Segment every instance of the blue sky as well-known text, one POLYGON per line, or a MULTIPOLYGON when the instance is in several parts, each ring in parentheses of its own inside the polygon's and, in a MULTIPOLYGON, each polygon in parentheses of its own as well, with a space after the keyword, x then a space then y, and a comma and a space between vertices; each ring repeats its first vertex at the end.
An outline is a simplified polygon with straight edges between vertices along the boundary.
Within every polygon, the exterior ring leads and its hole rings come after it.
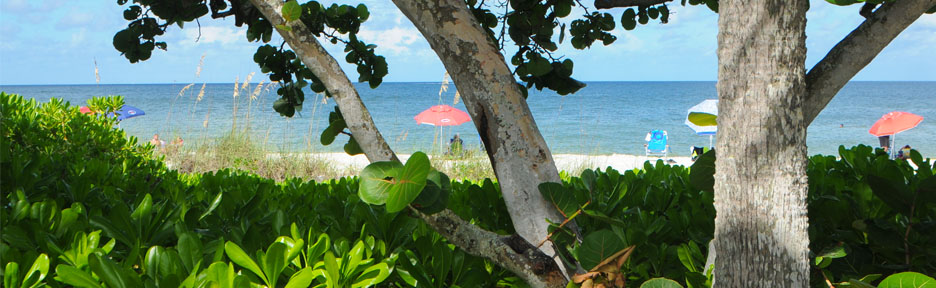
MULTIPOLYGON (((255 71, 254 82, 262 78, 252 56, 258 44, 246 42, 245 27, 233 27, 233 18, 218 20, 202 17, 200 40, 196 41, 199 31, 192 23, 183 29, 173 26, 161 40, 168 42, 168 51, 156 50, 149 61, 131 64, 116 51, 111 44, 113 35, 128 24, 122 17, 123 8, 114 1, 21 0, 0 0, 0 84, 95 84, 94 65, 96 60, 102 83, 162 83, 231 82, 255 71), (205 58, 200 76, 196 78, 196 70, 203 54, 205 58)), ((607 47, 597 45, 586 51, 572 49, 567 40, 560 48, 560 54, 575 60, 575 78, 586 81, 647 81, 716 80, 717 74, 716 39, 718 15, 701 6, 684 7, 670 4, 672 13, 669 24, 652 22, 633 31, 615 30, 618 41, 607 47)), ((384 81, 440 81, 444 72, 442 64, 419 33, 389 0, 376 1, 366 0, 372 14, 358 37, 378 46, 378 53, 387 57, 391 72, 384 81)), ((869 65, 852 80, 902 80, 936 81, 936 15, 924 15, 900 35, 869 65)), ((808 52, 807 67, 811 67, 836 43, 863 20, 857 13, 859 6, 837 7, 820 0, 813 0, 808 14, 807 43, 808 52)), ((340 47, 330 46, 329 51, 343 59, 340 47)), ((356 71, 344 63, 350 78, 356 79, 356 71)), ((608 11, 618 17, 622 9, 608 11)))

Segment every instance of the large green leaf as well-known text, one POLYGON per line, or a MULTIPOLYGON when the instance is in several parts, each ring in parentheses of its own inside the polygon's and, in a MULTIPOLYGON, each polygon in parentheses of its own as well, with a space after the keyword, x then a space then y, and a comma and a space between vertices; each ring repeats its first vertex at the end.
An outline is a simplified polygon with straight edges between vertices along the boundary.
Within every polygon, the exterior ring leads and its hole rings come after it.
POLYGON ((653 278, 643 283, 639 288, 684 288, 679 283, 673 280, 664 278, 653 278))
POLYGON ((902 272, 887 277, 879 283, 878 288, 927 288, 936 287, 936 279, 917 272, 902 272))
POLYGON ((607 258, 626 247, 623 241, 615 234, 609 230, 600 230, 586 235, 581 245, 577 249, 578 260, 586 270, 590 270, 607 258))
POLYGON ((249 270, 262 279, 265 283, 269 283, 265 275, 262 270, 256 262, 252 259, 237 245, 229 241, 227 241, 224 246, 224 250, 229 258, 236 264, 249 270))
POLYGON ((387 201, 387 211, 392 213, 402 210, 417 197, 426 184, 426 179, 431 168, 427 154, 421 152, 417 152, 410 156, 410 157, 405 165, 402 173, 397 179, 397 185, 398 189, 393 190, 387 201))
POLYGON ((287 252, 288 248, 286 244, 279 242, 275 242, 270 245, 263 257, 262 267, 266 276, 267 282, 270 287, 275 287, 278 279, 283 270, 288 265, 287 252))
POLYGON ((397 175, 404 167, 401 163, 394 161, 384 161, 382 162, 374 162, 365 167, 361 173, 361 178, 359 192, 359 196, 363 202, 373 205, 381 205, 385 204, 393 186, 393 176, 397 175))
POLYGON ((38 256, 29 270, 26 271, 21 287, 36 287, 40 285, 47 275, 49 268, 49 257, 44 253, 38 256))
POLYGON ((102 286, 88 273, 71 265, 60 264, 55 268, 56 275, 55 280, 72 286, 79 287, 99 288, 102 286))
POLYGON ((575 194, 567 190, 561 183, 549 182, 546 182, 539 184, 538 189, 543 196, 550 201, 562 212, 565 217, 569 217, 577 211, 580 207, 575 198, 575 194))
POLYGON ((310 285, 314 279, 315 275, 311 267, 305 267, 291 276, 285 287, 286 288, 301 288, 310 287, 310 285))
POLYGON ((410 157, 405 165, 401 165, 397 162, 376 162, 369 165, 362 171, 359 195, 364 202, 375 205, 386 204, 386 210, 391 213, 401 211, 416 198, 425 186, 428 174, 431 168, 427 154, 420 152, 416 152, 410 157))
POLYGON ((697 189, 710 192, 714 191, 714 183, 715 165, 716 157, 715 150, 710 150, 699 157, 693 164, 690 169, 690 174, 689 176, 690 184, 697 189))
POLYGON ((367 268, 359 275, 357 277, 351 287, 353 288, 366 287, 370 287, 379 283, 383 282, 389 275, 389 269, 387 263, 382 262, 371 266, 367 268))

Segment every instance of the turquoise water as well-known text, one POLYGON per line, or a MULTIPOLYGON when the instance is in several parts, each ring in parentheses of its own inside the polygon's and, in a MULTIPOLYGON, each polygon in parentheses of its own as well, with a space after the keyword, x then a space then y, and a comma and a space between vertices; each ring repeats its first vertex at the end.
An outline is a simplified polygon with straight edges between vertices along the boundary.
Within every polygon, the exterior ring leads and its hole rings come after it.
MULTIPOLYGON (((300 152, 340 151, 347 136, 340 136, 332 146, 320 146, 318 136, 327 124, 328 113, 334 109, 334 102, 329 99, 323 104, 321 97, 308 92, 303 110, 292 119, 281 117, 271 109, 276 96, 273 89, 264 89, 252 102, 249 96, 254 90, 254 84, 233 97, 234 84, 207 84, 203 100, 195 103, 201 84, 194 85, 180 96, 179 92, 187 84, 145 84, 141 85, 65 85, 43 86, 0 86, 0 90, 46 101, 52 97, 62 98, 76 105, 83 105, 90 97, 104 95, 124 95, 126 103, 145 110, 146 115, 125 120, 119 125, 130 135, 146 140, 158 133, 165 139, 179 135, 188 143, 207 141, 231 131, 236 119, 238 130, 248 126, 255 140, 269 150, 300 152)), ((575 95, 561 96, 549 92, 531 91, 528 101, 537 123, 553 153, 608 154, 643 154, 644 137, 650 129, 662 129, 668 132, 672 154, 686 156, 691 145, 708 146, 709 137, 696 135, 683 123, 688 108, 703 100, 716 98, 715 82, 592 82, 575 95)), ((810 154, 835 154, 839 145, 853 146, 858 144, 877 145, 877 138, 867 132, 873 123, 885 113, 896 110, 906 111, 923 116, 925 120, 915 128, 897 135, 897 146, 910 145, 925 155, 936 156, 936 82, 852 82, 845 87, 810 126, 807 141, 810 154)), ((453 104, 454 86, 439 98, 439 83, 385 83, 375 90, 363 85, 356 86, 378 127, 393 149, 399 153, 438 149, 433 140, 440 131, 437 127, 416 124, 413 117, 424 109, 437 104, 453 104)), ((468 146, 481 145, 476 130, 470 122, 459 126, 445 128, 440 132, 445 142, 455 133, 459 133, 468 146)), ((454 107, 464 109, 463 102, 454 107)))

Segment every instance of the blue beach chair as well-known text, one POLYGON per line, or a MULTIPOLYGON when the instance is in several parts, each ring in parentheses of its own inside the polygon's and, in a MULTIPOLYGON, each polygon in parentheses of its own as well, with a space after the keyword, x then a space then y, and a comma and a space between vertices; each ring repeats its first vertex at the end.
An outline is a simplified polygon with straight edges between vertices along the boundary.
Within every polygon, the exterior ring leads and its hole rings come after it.
POLYGON ((652 130, 647 136, 645 140, 648 142, 645 146, 646 150, 646 156, 651 156, 666 157, 669 146, 667 143, 667 135, 666 131, 660 130, 652 130))

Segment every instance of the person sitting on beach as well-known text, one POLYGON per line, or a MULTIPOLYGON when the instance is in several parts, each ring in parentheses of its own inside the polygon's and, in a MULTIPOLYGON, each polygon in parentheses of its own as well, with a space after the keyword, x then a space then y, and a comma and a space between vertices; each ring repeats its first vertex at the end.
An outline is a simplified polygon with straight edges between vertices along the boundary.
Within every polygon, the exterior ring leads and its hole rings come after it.
POLYGON ((879 136, 880 147, 886 152, 889 152, 890 140, 890 135, 879 136))
POLYGON ((181 146, 183 143, 183 139, 179 136, 177 136, 170 144, 174 146, 181 146))
POLYGON ((905 145, 904 147, 900 149, 897 153, 897 159, 903 159, 905 160, 910 158, 910 154, 912 149, 910 145, 905 145))
POLYGON ((456 155, 460 155, 462 150, 463 145, 463 141, 458 133, 457 133, 450 139, 449 146, 450 144, 449 150, 447 154, 456 155))
POLYGON ((151 144, 157 147, 158 148, 162 148, 166 144, 164 140, 159 139, 159 135, 157 132, 149 142, 151 144))

